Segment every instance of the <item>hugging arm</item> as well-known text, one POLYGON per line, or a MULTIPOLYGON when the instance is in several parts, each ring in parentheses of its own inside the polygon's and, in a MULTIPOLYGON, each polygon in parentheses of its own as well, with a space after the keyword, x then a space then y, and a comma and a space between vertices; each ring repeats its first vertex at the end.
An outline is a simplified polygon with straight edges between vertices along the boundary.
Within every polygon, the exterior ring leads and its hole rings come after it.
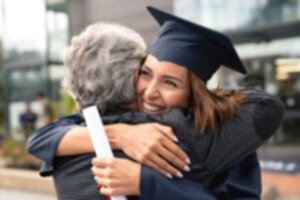
POLYGON ((41 175, 50 175, 53 170, 53 162, 54 156, 60 141, 65 135, 68 131, 82 123, 82 118, 78 114, 74 114, 69 116, 62 118, 55 122, 49 124, 41 128, 36 131, 30 136, 27 144, 27 148, 28 152, 43 161, 41 169, 41 175))
MULTIPOLYGON (((195 146, 196 160, 201 161, 200 165, 196 166, 195 170, 198 170, 200 176, 195 178, 201 180, 213 173, 220 173, 237 163, 251 153, 264 142, 269 138, 279 125, 283 114, 283 104, 276 98, 263 92, 254 91, 250 91, 248 100, 242 106, 240 114, 232 120, 223 124, 219 133, 204 134, 196 140, 196 145, 193 138, 178 138, 188 140, 192 146, 195 146)), ((52 167, 52 161, 55 154, 56 150, 67 131, 74 127, 74 125, 82 123, 84 119, 79 115, 72 115, 74 116, 66 117, 41 129, 37 130, 35 134, 31 136, 28 145, 29 152, 47 163, 45 164, 52 167)), ((182 118, 179 120, 167 114, 162 117, 150 116, 145 118, 145 114, 140 114, 136 115, 130 115, 126 119, 126 114, 121 121, 126 122, 132 122, 132 117, 136 117, 136 122, 154 121, 170 125, 182 135, 187 135, 191 125, 190 119, 182 118)), ((126 149, 131 143, 125 143, 123 148, 126 149)), ((75 149, 82 150, 77 145, 75 149)), ((111 122, 120 122, 120 118, 119 121, 111 120, 111 122)), ((87 133, 85 137, 89 138, 87 133)))
POLYGON ((201 184, 187 179, 169 179, 162 176, 151 168, 144 166, 141 171, 140 188, 140 200, 166 199, 179 200, 196 200, 200 199, 211 200, 216 200, 215 194, 214 194, 208 189, 201 184))
POLYGON ((141 200, 164 199, 186 200, 201 199, 216 199, 229 200, 245 198, 252 200, 256 200, 260 199, 261 187, 260 170, 257 158, 255 154, 252 154, 236 166, 229 170, 228 175, 221 185, 216 185, 213 187, 208 187, 202 184, 186 179, 168 179, 152 169, 146 166, 138 167, 141 165, 125 159, 112 158, 108 159, 93 159, 93 174, 98 177, 99 184, 103 186, 100 191, 103 194, 111 196, 114 195, 139 195, 141 200), (140 173, 139 177, 135 175, 140 173))
POLYGON ((147 121, 153 121, 167 125, 172 127, 175 134, 178 138, 180 147, 185 150, 191 159, 192 163, 190 167, 193 173, 186 173, 186 177, 196 180, 208 185, 213 181, 214 177, 224 172, 239 163, 252 153, 265 142, 267 141, 280 125, 284 112, 284 107, 280 99, 261 91, 251 90, 242 91, 247 94, 248 98, 241 106, 240 112, 233 118, 222 123, 218 128, 218 130, 210 133, 197 134, 193 127, 192 121, 190 115, 183 115, 182 111, 175 109, 161 116, 149 115, 133 112, 123 115, 122 122, 132 122, 141 123, 147 121))
MULTIPOLYGON (((195 164, 192 169, 194 177, 190 177, 194 180, 200 181, 205 186, 211 185, 213 180, 209 177, 215 177, 226 171, 229 172, 228 177, 222 185, 222 189, 218 191, 217 196, 221 195, 223 199, 233 199, 246 196, 250 199, 259 199, 261 188, 260 171, 258 162, 254 151, 270 137, 279 126, 283 116, 284 110, 283 105, 279 99, 265 93, 256 91, 247 91, 249 95, 248 99, 242 106, 241 112, 232 120, 225 122, 217 133, 207 133, 198 137, 198 140, 192 137, 183 137, 187 134, 186 126, 182 126, 184 122, 188 123, 184 118, 177 120, 173 126, 180 130, 185 132, 179 140, 184 140, 192 145, 196 144, 194 151, 200 158, 196 157, 194 161, 201 160, 203 162, 193 163, 193 160, 191 165, 195 164), (206 147, 210 147, 203 151, 203 156, 200 150, 206 147)), ((146 170, 142 170, 141 177, 141 195, 145 194, 149 195, 168 195, 168 192, 161 194, 157 193, 152 190, 148 191, 143 185, 153 185, 155 190, 158 186, 166 191, 171 191, 176 190, 177 184, 188 184, 183 181, 178 182, 169 180, 153 171, 147 172, 150 177, 145 176, 146 170), (147 192, 152 192, 151 194, 147 194, 147 192)), ((169 121, 174 121, 174 112, 155 119, 159 122, 165 121, 163 123, 170 125, 169 121)), ((131 114, 130 118, 138 121, 143 119, 142 114, 131 114)), ((185 199, 183 194, 171 192, 180 199, 185 199)), ((189 182, 189 185, 193 183, 197 186, 197 182, 189 182)), ((153 121, 153 117, 147 120, 153 121)))
MULTIPOLYGON (((253 152, 270 138, 280 125, 284 114, 284 106, 280 99, 261 91, 244 91, 248 93, 248 100, 242 104, 240 113, 230 121, 222 123, 219 133, 212 135, 211 146, 201 165, 203 169, 207 170, 207 176, 214 174, 219 174, 225 171, 229 168, 239 163, 246 157, 253 153, 253 152)), ((201 144, 201 138, 199 138, 196 145, 199 149, 201 144)))
POLYGON ((250 200, 259 200, 261 193, 261 184, 260 169, 256 154, 252 154, 230 170, 229 169, 228 175, 224 182, 216 188, 210 190, 201 183, 199 183, 186 179, 177 179, 173 180, 167 179, 159 174, 155 171, 145 166, 142 167, 140 183, 140 200, 165 199, 185 200, 202 199, 238 200, 246 198, 250 200))
MULTIPOLYGON (((175 154, 170 158, 166 157, 166 160, 170 159, 170 162, 179 168, 183 168, 186 164, 187 156, 174 142, 175 139, 171 128, 156 123, 136 125, 129 125, 118 123, 118 117, 111 118, 104 120, 108 117, 103 117, 104 122, 105 120, 115 124, 105 125, 105 129, 110 143, 114 150, 122 150, 130 157, 141 163, 146 164, 156 169, 165 174, 169 173, 175 175, 177 170, 169 163, 157 156, 156 152, 162 151, 166 153, 166 148, 171 149, 168 155, 175 154), (159 162, 168 163, 169 171, 160 170, 159 166, 160 166, 159 162), (165 145, 163 145, 157 141, 163 141, 165 145), (176 155, 176 159, 172 159, 176 155), (151 151, 156 148, 156 151, 151 151)), ((80 154, 84 153, 93 152, 93 147, 86 127, 80 126, 84 121, 81 115, 76 114, 62 118, 56 122, 37 130, 30 138, 28 142, 28 152, 44 161, 42 166, 41 173, 43 175, 50 175, 53 170, 53 158, 56 156, 63 156, 80 154)))

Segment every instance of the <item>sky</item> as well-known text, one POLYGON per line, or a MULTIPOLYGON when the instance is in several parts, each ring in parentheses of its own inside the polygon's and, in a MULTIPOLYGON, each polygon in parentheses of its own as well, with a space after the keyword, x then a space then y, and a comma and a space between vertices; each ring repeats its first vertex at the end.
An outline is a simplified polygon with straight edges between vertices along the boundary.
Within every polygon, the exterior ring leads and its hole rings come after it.
POLYGON ((5 41, 4 46, 5 49, 9 49, 16 48, 20 51, 36 50, 40 51, 44 51, 46 46, 46 37, 45 30, 46 32, 45 15, 45 7, 44 0, 30 0, 30 4, 27 0, 0 0, 1 6, 0 4, 1 23, 0 21, 1 32, 5 41), (4 31, 2 28, 4 26, 4 31))

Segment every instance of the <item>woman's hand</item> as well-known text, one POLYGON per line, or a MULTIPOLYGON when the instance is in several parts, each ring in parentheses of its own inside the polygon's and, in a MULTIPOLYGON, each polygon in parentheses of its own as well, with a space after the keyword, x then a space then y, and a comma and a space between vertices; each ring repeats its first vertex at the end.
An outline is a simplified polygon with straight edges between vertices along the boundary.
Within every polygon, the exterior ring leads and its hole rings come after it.
POLYGON ((148 124, 130 125, 125 125, 119 139, 120 148, 130 157, 142 164, 148 165, 157 171, 170 178, 173 176, 182 177, 182 173, 178 169, 182 170, 189 171, 188 165, 190 162, 188 157, 184 151, 176 144, 177 140, 171 128, 157 123, 146 123, 148 124))
POLYGON ((126 159, 112 158, 94 158, 92 161, 93 166, 92 169, 93 174, 97 177, 97 182, 101 187, 99 192, 104 195, 110 196, 119 195, 140 195, 140 181, 141 165, 132 161, 126 159))

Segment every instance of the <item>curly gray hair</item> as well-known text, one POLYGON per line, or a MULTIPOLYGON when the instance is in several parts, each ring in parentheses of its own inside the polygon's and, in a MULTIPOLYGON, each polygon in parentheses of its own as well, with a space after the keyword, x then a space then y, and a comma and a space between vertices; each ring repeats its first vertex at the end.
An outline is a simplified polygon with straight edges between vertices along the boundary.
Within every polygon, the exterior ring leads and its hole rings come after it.
POLYGON ((75 100, 80 110, 91 105, 97 105, 100 111, 104 112, 108 109, 118 108, 121 103, 126 103, 132 101, 136 95, 134 84, 134 70, 140 67, 146 55, 146 45, 142 37, 135 31, 121 25, 109 23, 97 23, 87 27, 81 34, 72 38, 70 46, 65 50, 64 57, 64 63, 67 73, 63 81, 63 86, 75 100))

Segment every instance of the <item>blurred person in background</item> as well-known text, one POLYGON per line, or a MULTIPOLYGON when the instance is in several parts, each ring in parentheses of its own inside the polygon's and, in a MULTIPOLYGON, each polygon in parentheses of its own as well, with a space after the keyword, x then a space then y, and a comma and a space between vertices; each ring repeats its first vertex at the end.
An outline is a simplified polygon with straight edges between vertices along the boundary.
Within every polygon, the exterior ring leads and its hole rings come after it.
POLYGON ((49 100, 46 96, 44 92, 40 91, 36 94, 36 102, 35 106, 38 116, 38 118, 36 126, 38 128, 40 128, 50 123, 51 121, 51 116, 52 112, 51 108, 51 104, 49 100))
POLYGON ((27 140, 30 134, 34 131, 36 127, 37 115, 36 113, 32 111, 31 106, 32 105, 28 102, 26 102, 25 105, 25 111, 20 114, 19 117, 19 121, 21 125, 22 129, 23 132, 26 140, 27 140))

